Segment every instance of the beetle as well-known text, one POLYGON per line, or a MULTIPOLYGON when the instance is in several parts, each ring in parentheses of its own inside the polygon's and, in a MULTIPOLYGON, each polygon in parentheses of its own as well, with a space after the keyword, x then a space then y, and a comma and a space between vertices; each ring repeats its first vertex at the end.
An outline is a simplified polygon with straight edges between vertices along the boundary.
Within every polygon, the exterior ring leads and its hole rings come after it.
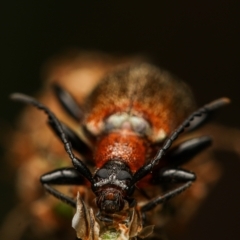
MULTIPOLYGON (((64 144, 65 149, 74 167, 58 169, 43 175, 40 180, 44 187, 50 194, 76 208, 76 201, 56 190, 52 185, 59 184, 69 184, 74 185, 89 184, 96 197, 96 208, 98 212, 93 216, 90 210, 85 217, 80 217, 80 221, 89 218, 97 224, 106 224, 111 227, 117 225, 122 232, 122 222, 126 223, 128 231, 127 238, 139 236, 148 236, 152 230, 142 235, 145 213, 153 209, 158 205, 181 193, 188 188, 196 178, 195 174, 180 167, 211 144, 211 137, 203 136, 188 140, 170 149, 172 145, 182 132, 195 129, 205 122, 213 111, 229 103, 229 98, 220 98, 193 112, 194 102, 191 92, 185 84, 171 76, 168 72, 159 69, 147 63, 140 63, 128 66, 120 67, 106 76, 91 93, 83 106, 79 106, 71 95, 59 85, 54 86, 55 93, 63 107, 75 120, 81 123, 85 135, 91 143, 91 148, 65 124, 60 122, 51 110, 33 98, 16 93, 11 96, 12 99, 33 105, 47 114, 49 125, 64 144), (163 186, 169 183, 178 183, 178 186, 140 206, 134 195, 136 188, 141 190, 146 186, 153 184, 163 186), (89 161, 84 161, 76 156, 72 149, 77 151, 89 161), (117 215, 122 218, 121 224, 113 224, 117 215), (128 223, 137 218, 137 224, 129 226, 128 223), (93 165, 93 170, 89 169, 89 164, 93 165)), ((82 234, 78 234, 79 238, 88 239, 91 234, 99 235, 92 227, 92 231, 88 230, 82 234)), ((78 195, 78 205, 86 213, 85 206, 78 195)), ((97 230, 102 229, 101 225, 97 230)), ((141 194, 145 194, 143 189, 141 194)))

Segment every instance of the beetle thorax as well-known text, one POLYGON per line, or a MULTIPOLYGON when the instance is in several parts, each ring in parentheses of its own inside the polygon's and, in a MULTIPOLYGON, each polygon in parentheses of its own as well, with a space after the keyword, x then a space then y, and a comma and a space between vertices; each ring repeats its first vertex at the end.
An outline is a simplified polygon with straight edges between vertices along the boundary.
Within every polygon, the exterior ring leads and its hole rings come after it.
POLYGON ((130 169, 133 173, 141 167, 145 163, 148 152, 148 141, 145 139, 130 131, 116 131, 107 134, 103 136, 98 140, 96 148, 94 160, 97 167, 100 168, 109 161, 116 159, 128 165, 130 169))

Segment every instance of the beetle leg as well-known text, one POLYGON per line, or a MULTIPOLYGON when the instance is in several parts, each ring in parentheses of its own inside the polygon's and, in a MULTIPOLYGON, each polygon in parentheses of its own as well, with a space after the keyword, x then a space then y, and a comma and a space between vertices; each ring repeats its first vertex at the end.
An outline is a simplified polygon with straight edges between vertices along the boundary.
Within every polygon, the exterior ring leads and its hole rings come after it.
POLYGON ((43 186, 46 190, 49 193, 58 199, 66 203, 75 208, 76 204, 75 200, 65 195, 57 190, 51 186, 50 185, 50 184, 63 185, 67 184, 72 185, 78 185, 83 184, 85 179, 78 173, 78 171, 73 168, 63 168, 48 173, 41 176, 40 180, 43 186))
POLYGON ((193 173, 189 171, 181 169, 166 169, 162 171, 161 171, 158 178, 159 178, 159 182, 164 183, 162 182, 175 183, 181 183, 192 182, 196 180, 196 175, 193 173))
POLYGON ((212 141, 211 137, 207 136, 200 136, 202 137, 198 137, 187 140, 181 143, 177 146, 173 148, 167 153, 166 158, 167 156, 166 164, 169 166, 179 166, 188 162, 189 161, 198 154, 204 150, 211 145, 212 141))
POLYGON ((83 184, 85 179, 79 173, 76 169, 72 168, 60 168, 62 169, 58 169, 45 174, 41 176, 40 180, 42 184, 54 184, 63 185, 67 184, 74 185, 79 185, 83 184))
MULTIPOLYGON (((91 155, 91 151, 92 152, 89 146, 73 131, 65 124, 61 122, 61 125, 65 134, 67 135, 67 137, 71 143, 73 148, 74 149, 82 155, 87 159, 89 159, 91 155)), ((54 123, 55 122, 49 121, 48 120, 49 125, 56 135, 61 139, 61 137, 59 134, 59 132, 54 123)))
POLYGON ((81 174, 93 184, 93 178, 91 173, 87 166, 79 159, 76 157, 72 151, 71 143, 69 142, 60 122, 59 121, 52 111, 42 104, 35 99, 26 95, 18 93, 16 93, 11 95, 11 99, 26 103, 31 104, 46 113, 49 119, 55 126, 55 128, 58 133, 58 135, 63 143, 65 147, 65 151, 67 152, 69 157, 72 161, 73 166, 78 170, 80 174, 81 174))
POLYGON ((162 196, 156 198, 152 200, 143 206, 141 208, 141 212, 146 212, 151 210, 159 204, 161 204, 167 201, 173 197, 174 197, 182 192, 191 186, 192 182, 193 181, 188 181, 188 182, 181 186, 167 193, 162 196))
POLYGON ((69 205, 73 207, 74 208, 76 208, 76 204, 75 200, 71 198, 60 192, 54 188, 52 187, 48 184, 43 184, 43 186, 48 193, 52 195, 56 198, 69 205))
POLYGON ((156 198, 152 200, 146 204, 141 208, 141 211, 144 212, 149 211, 159 204, 160 204, 179 194, 191 186, 192 182, 196 180, 196 176, 195 174, 185 170, 181 169, 167 169, 161 172, 160 171, 159 181, 164 182, 180 183, 184 183, 185 184, 178 187, 179 188, 174 189, 162 196, 156 198))
POLYGON ((204 106, 191 114, 174 132, 167 138, 162 147, 157 153, 155 157, 148 163, 141 167, 134 175, 130 183, 128 192, 130 193, 134 187, 134 184, 141 179, 151 172, 154 168, 159 162, 163 155, 165 155, 167 150, 171 147, 172 144, 185 129, 190 126, 190 123, 196 118, 206 115, 210 112, 216 109, 229 103, 231 101, 227 98, 220 98, 204 106))
POLYGON ((79 106, 73 97, 66 91, 63 88, 56 84, 54 84, 53 87, 55 93, 58 99, 62 106, 73 118, 79 122, 82 118, 83 117, 83 113, 79 106))

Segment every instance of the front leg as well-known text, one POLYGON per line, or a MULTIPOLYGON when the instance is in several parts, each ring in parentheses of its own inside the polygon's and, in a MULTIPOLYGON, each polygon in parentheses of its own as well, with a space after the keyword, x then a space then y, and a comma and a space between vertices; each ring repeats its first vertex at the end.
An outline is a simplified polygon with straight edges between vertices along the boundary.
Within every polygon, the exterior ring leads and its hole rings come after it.
POLYGON ((165 169, 161 171, 160 172, 158 176, 158 183, 181 183, 192 182, 196 180, 196 175, 193 173, 189 171, 177 168, 178 169, 172 168, 174 169, 165 169))
POLYGON ((58 185, 66 185, 64 184, 73 185, 82 185, 85 183, 85 179, 73 168, 63 168, 48 173, 41 176, 40 180, 42 184, 46 191, 58 199, 62 201, 75 208, 76 206, 76 201, 73 199, 60 192, 51 186, 51 184, 58 185))
POLYGON ((196 180, 196 176, 195 174, 185 170, 179 169, 166 169, 160 173, 159 180, 159 181, 164 182, 180 183, 184 183, 184 184, 170 191, 163 195, 149 201, 148 203, 141 207, 141 212, 146 212, 151 210, 156 207, 156 206, 165 202, 179 194, 184 191, 191 186, 192 182, 196 180))

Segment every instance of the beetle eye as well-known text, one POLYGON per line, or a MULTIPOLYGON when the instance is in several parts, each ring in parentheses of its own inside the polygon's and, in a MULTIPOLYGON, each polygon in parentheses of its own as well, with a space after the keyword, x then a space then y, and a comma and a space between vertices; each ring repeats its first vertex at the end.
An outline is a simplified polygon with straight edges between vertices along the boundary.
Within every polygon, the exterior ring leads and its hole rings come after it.
POLYGON ((132 178, 131 174, 128 172, 123 170, 119 172, 118 172, 116 176, 117 179, 120 180, 127 180, 132 178))
POLYGON ((108 170, 104 168, 101 169, 96 172, 96 175, 101 178, 108 178, 109 177, 108 170))

